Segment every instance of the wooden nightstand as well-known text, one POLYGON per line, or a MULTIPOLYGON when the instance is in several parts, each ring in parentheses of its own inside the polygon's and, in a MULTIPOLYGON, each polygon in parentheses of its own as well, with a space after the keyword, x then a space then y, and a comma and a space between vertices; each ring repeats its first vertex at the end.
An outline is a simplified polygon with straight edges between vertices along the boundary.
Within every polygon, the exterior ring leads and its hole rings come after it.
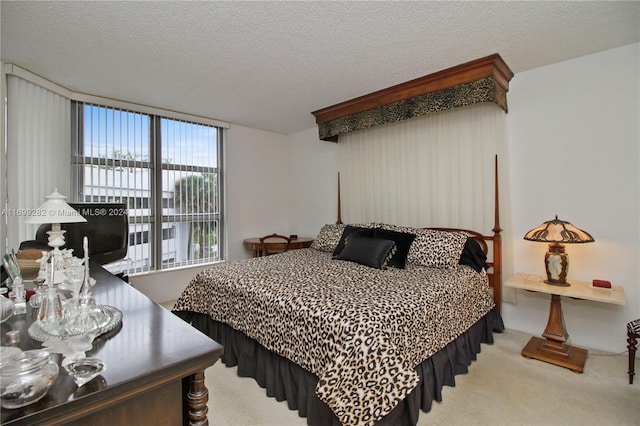
POLYGON ((582 299, 621 305, 625 305, 626 301, 623 286, 614 286, 610 289, 594 287, 591 283, 574 280, 570 280, 570 286, 562 287, 544 283, 541 276, 518 273, 506 280, 505 285, 509 287, 531 291, 551 294, 551 302, 548 322, 543 334, 543 338, 533 337, 523 349, 521 353, 524 357, 536 359, 564 367, 580 373, 584 372, 584 365, 589 351, 566 344, 569 336, 564 322, 561 305, 561 296, 566 296, 578 299, 582 299))
MULTIPOLYGON (((258 257, 262 256, 262 244, 260 243, 260 239, 256 237, 243 240, 243 246, 248 250, 252 251, 253 257, 258 257)), ((306 248, 310 247, 314 240, 313 238, 304 237, 300 237, 296 239, 292 239, 289 245, 289 250, 299 249, 306 248)), ((269 244, 274 244, 274 249, 278 249, 278 245, 283 245, 283 243, 278 242, 276 243, 266 243, 269 244)))

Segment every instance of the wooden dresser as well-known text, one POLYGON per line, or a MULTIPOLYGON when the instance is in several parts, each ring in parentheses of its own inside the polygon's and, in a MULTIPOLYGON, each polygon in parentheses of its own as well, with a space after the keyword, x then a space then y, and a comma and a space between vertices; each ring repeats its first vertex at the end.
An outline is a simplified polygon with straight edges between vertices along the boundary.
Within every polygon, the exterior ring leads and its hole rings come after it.
MULTIPOLYGON (((108 368, 101 375, 79 388, 62 367, 57 379, 44 398, 34 404, 15 410, 2 409, 1 425, 154 425, 208 425, 207 412, 208 391, 204 385, 204 370, 219 359, 223 351, 222 346, 186 323, 129 285, 98 266, 92 266, 92 275, 97 281, 93 292, 98 304, 114 306, 124 313, 121 326, 97 338, 87 356, 102 359, 108 368)), ((27 314, 13 317, 1 325, 3 343, 7 331, 20 330, 20 347, 24 350, 40 348, 41 343, 30 338, 27 331, 37 312, 28 307, 27 314)), ((55 355, 59 365, 61 355, 55 355)))

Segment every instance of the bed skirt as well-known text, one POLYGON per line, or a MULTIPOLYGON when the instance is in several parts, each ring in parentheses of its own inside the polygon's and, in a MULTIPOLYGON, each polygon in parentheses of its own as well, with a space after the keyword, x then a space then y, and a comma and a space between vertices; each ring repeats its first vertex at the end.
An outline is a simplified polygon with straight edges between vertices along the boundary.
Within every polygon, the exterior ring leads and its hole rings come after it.
MULTIPOLYGON (((203 314, 187 311, 174 311, 175 314, 222 345, 225 351, 220 360, 228 367, 238 366, 238 376, 254 378, 261 387, 265 388, 268 396, 280 401, 286 400, 289 408, 297 411, 301 417, 306 417, 308 425, 339 426, 340 422, 328 406, 317 397, 315 390, 318 380, 317 376, 279 355, 264 348, 254 340, 224 324, 215 321, 203 314)), ((504 326, 500 315, 495 308, 465 332, 415 368, 422 380, 407 398, 377 424, 382 425, 416 425, 420 411, 430 412, 433 400, 442 401, 442 386, 455 386, 455 375, 467 373, 468 367, 481 350, 481 343, 493 343, 493 331, 504 331, 504 326)))

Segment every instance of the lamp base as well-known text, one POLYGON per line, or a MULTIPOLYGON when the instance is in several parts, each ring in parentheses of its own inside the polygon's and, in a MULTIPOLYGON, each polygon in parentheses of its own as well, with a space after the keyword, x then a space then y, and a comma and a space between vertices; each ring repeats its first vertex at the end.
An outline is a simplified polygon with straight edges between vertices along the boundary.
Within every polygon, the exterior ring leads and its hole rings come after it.
POLYGON ((558 243, 549 244, 549 250, 545 255, 545 267, 547 278, 544 282, 551 285, 562 286, 570 286, 570 284, 566 282, 566 279, 568 272, 569 261, 568 256, 565 252, 564 245, 558 243))

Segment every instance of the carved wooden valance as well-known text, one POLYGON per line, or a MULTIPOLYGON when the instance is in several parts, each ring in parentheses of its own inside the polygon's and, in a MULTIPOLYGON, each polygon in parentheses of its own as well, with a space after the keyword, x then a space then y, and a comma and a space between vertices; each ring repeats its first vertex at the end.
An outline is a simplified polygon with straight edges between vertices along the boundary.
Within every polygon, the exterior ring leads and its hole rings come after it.
POLYGON ((340 134, 352 132, 432 113, 483 102, 493 102, 507 111, 506 93, 513 73, 498 54, 494 54, 413 80, 312 112, 316 119, 321 140, 337 142, 340 134))

